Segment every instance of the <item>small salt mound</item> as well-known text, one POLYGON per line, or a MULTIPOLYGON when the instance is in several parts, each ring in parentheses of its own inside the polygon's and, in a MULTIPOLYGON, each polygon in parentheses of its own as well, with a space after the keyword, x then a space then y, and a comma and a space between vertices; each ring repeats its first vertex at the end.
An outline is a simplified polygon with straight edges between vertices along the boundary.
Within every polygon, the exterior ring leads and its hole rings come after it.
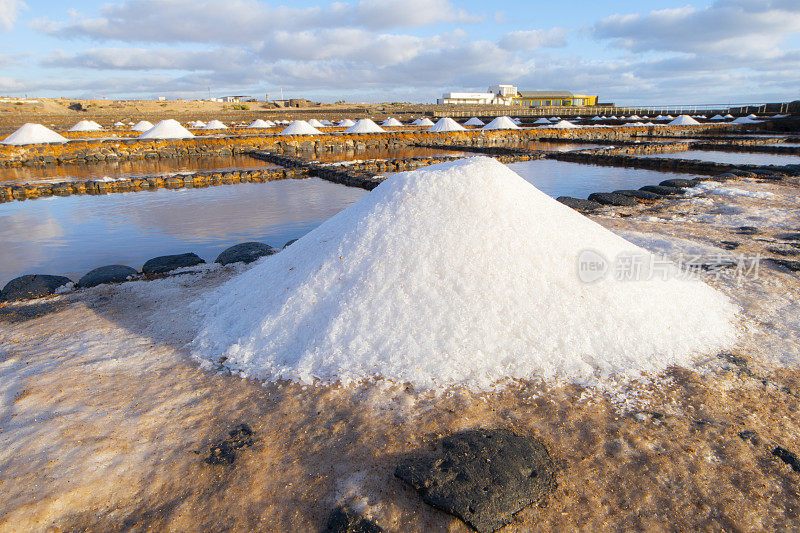
POLYGON ((308 123, 308 122, 301 120, 297 120, 289 124, 285 129, 280 132, 281 135, 311 135, 320 134, 323 133, 308 123))
POLYGON ((257 119, 245 127, 249 128, 258 129, 262 129, 269 128, 273 125, 261 119, 257 119))
POLYGON ((519 129, 519 126, 512 121, 509 117, 505 116, 501 116, 494 119, 488 124, 481 129, 486 130, 513 129, 519 129))
POLYGON ((120 122, 118 121, 113 124, 114 127, 123 127, 126 125, 122 122, 120 122))
POLYGON ((338 122, 338 127, 350 127, 356 124, 355 123, 355 122, 349 119, 344 119, 338 122))
POLYGON ((669 125, 698 125, 701 123, 687 115, 680 115, 676 118, 667 124, 669 125))
POLYGON ((711 117, 710 121, 711 120, 717 121, 720 120, 724 120, 724 117, 718 114, 711 117))
POLYGON ((466 126, 482 126, 486 124, 483 121, 476 117, 472 117, 463 124, 466 126))
POLYGON ((550 119, 549 119, 542 117, 533 122, 535 123, 533 124, 539 124, 548 125, 551 123, 550 119))
POLYGON ((605 120, 599 116, 595 116, 590 120, 595 121, 600 121, 605 120))
POLYGON ((69 129, 68 131, 73 132, 81 132, 98 131, 102 129, 102 127, 91 121, 85 120, 81 120, 69 129))
POLYGON ((729 119, 733 119, 734 117, 734 116, 730 114, 726 114, 724 117, 724 118, 729 119))
POLYGON ((346 130, 345 129, 345 133, 351 133, 355 134, 364 133, 381 133, 385 131, 379 126, 374 122, 370 119, 366 118, 359 120, 353 125, 346 130))
POLYGON ((747 117, 739 117, 730 122, 733 124, 754 124, 759 123, 762 121, 754 120, 753 120, 747 117))
POLYGON ((325 127, 324 123, 316 119, 311 119, 306 122, 313 127, 318 128, 325 127))
POLYGON ((753 114, 750 114, 745 117, 748 118, 752 120, 754 120, 758 118, 757 116, 753 114))
POLYGON ((174 139, 191 138, 195 136, 174 119, 167 119, 159 122, 153 127, 138 137, 140 139, 174 139))
POLYGON ((198 120, 196 121, 190 122, 187 127, 196 128, 205 128, 206 124, 204 122, 198 120))
POLYGON ((380 126, 387 127, 399 127, 403 126, 402 122, 392 117, 390 117, 382 122, 380 126))
POLYGON ((426 117, 418 119, 411 124, 413 124, 424 127, 433 126, 434 124, 431 120, 426 117))
POLYGON ((438 121, 435 125, 431 126, 427 131, 434 132, 442 132, 463 131, 466 129, 451 118, 445 117, 438 121))
POLYGON ((1 144, 10 145, 23 145, 45 143, 61 143, 68 142, 66 138, 46 127, 40 124, 30 123, 26 123, 3 140, 1 144))
POLYGON ((547 128, 554 129, 575 129, 580 127, 566 120, 562 120, 554 124, 547 126, 547 128))
POLYGON ((635 114, 627 118, 630 120, 641 120, 642 117, 639 116, 635 114))
POLYGON ((228 129, 227 126, 220 121, 218 120, 210 120, 203 129, 211 130, 215 130, 228 129))
POLYGON ((132 131, 145 132, 153 128, 155 126, 151 122, 143 120, 138 122, 130 128, 132 131))
POLYGON ((203 325, 191 348, 195 356, 210 365, 222 364, 248 378, 351 383, 377 376, 423 389, 436 389, 456 384, 484 390, 507 378, 556 380, 603 386, 611 376, 638 378, 644 373, 657 373, 672 365, 690 365, 699 355, 712 355, 730 346, 736 337, 735 308, 725 296, 696 279, 654 276, 628 282, 611 275, 586 284, 577 274, 578 259, 591 249, 607 258, 638 257, 644 266, 655 257, 541 192, 504 165, 490 158, 478 157, 393 175, 354 205, 336 215, 280 253, 259 260, 255 266, 207 294, 195 307, 203 325))

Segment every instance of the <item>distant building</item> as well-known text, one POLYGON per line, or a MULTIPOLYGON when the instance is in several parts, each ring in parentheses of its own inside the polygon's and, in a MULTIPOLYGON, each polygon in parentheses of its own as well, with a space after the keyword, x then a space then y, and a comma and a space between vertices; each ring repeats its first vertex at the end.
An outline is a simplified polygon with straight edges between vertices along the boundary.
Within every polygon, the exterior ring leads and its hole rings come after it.
POLYGON ((442 98, 438 99, 437 103, 441 105, 452 104, 517 105, 529 107, 575 106, 583 107, 588 106, 594 106, 598 104, 598 95, 579 95, 566 91, 519 91, 516 86, 503 84, 490 87, 487 92, 451 92, 443 94, 442 98))
POLYGON ((577 95, 567 91, 520 91, 513 99, 513 104, 529 107, 568 106, 593 106, 597 105, 598 99, 598 95, 577 95))
POLYGON ((233 96, 226 96, 215 98, 211 98, 211 102, 234 103, 238 103, 249 98, 249 96, 243 95, 237 95, 233 96))

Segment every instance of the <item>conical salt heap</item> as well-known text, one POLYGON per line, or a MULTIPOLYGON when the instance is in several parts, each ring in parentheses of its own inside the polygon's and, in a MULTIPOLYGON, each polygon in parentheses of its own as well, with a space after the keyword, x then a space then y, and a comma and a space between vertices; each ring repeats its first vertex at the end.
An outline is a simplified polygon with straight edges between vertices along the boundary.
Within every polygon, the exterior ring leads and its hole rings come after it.
POLYGON ((643 372, 658 372, 673 364, 688 364, 699 354, 711 354, 728 346, 735 338, 734 307, 725 296, 698 280, 662 279, 623 281, 611 275, 593 282, 582 282, 577 273, 579 255, 593 249, 611 260, 623 254, 637 254, 645 263, 652 255, 539 191, 507 167, 490 158, 478 157, 393 175, 365 197, 279 253, 259 260, 254 267, 206 295, 196 306, 203 325, 192 346, 196 356, 208 364, 220 362, 245 377, 350 383, 377 376, 423 389, 462 385, 481 390, 507 378, 558 380, 601 385, 611 375, 638 377, 643 372))

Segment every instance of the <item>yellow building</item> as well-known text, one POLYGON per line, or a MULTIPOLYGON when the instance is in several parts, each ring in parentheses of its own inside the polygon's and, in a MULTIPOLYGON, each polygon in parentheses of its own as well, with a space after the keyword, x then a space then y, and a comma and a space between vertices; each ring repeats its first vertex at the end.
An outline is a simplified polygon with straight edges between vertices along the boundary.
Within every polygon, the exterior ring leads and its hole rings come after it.
POLYGON ((528 107, 570 106, 593 106, 597 105, 598 95, 580 95, 574 94, 568 91, 518 91, 517 96, 513 97, 513 105, 520 105, 528 107))

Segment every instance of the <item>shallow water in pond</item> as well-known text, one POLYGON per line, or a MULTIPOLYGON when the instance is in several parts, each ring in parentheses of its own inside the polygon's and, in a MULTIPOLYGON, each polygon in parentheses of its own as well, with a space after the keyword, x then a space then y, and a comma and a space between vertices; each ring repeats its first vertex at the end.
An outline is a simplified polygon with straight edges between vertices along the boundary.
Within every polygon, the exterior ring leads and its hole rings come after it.
POLYGON ((559 196, 568 196, 585 199, 593 192, 609 192, 622 189, 637 189, 646 185, 655 185, 667 179, 679 178, 686 179, 686 174, 673 173, 631 168, 591 165, 544 159, 507 164, 506 165, 545 193, 555 198, 559 196))
POLYGON ((3 250, 0 260, 0 287, 15 276, 31 273, 67 275, 75 280, 93 268, 109 264, 124 264, 139 268, 148 259, 161 255, 195 252, 208 262, 213 261, 222 250, 237 243, 255 240, 280 248, 290 239, 298 238, 366 194, 365 190, 331 183, 317 178, 217 186, 201 189, 160 190, 92 196, 55 197, 0 204, 0 240, 3 250))
POLYGON ((234 155, 226 157, 205 157, 162 159, 132 160, 113 162, 102 162, 87 164, 71 164, 6 168, 0 168, 0 183, 56 182, 74 180, 99 179, 103 177, 147 176, 186 172, 207 171, 226 171, 248 169, 279 168, 275 165, 246 155, 234 155))
POLYGON ((733 152, 702 150, 691 150, 687 151, 644 155, 638 157, 649 157, 687 159, 692 159, 722 163, 735 164, 762 165, 775 165, 800 164, 800 155, 792 155, 749 152, 733 152))

